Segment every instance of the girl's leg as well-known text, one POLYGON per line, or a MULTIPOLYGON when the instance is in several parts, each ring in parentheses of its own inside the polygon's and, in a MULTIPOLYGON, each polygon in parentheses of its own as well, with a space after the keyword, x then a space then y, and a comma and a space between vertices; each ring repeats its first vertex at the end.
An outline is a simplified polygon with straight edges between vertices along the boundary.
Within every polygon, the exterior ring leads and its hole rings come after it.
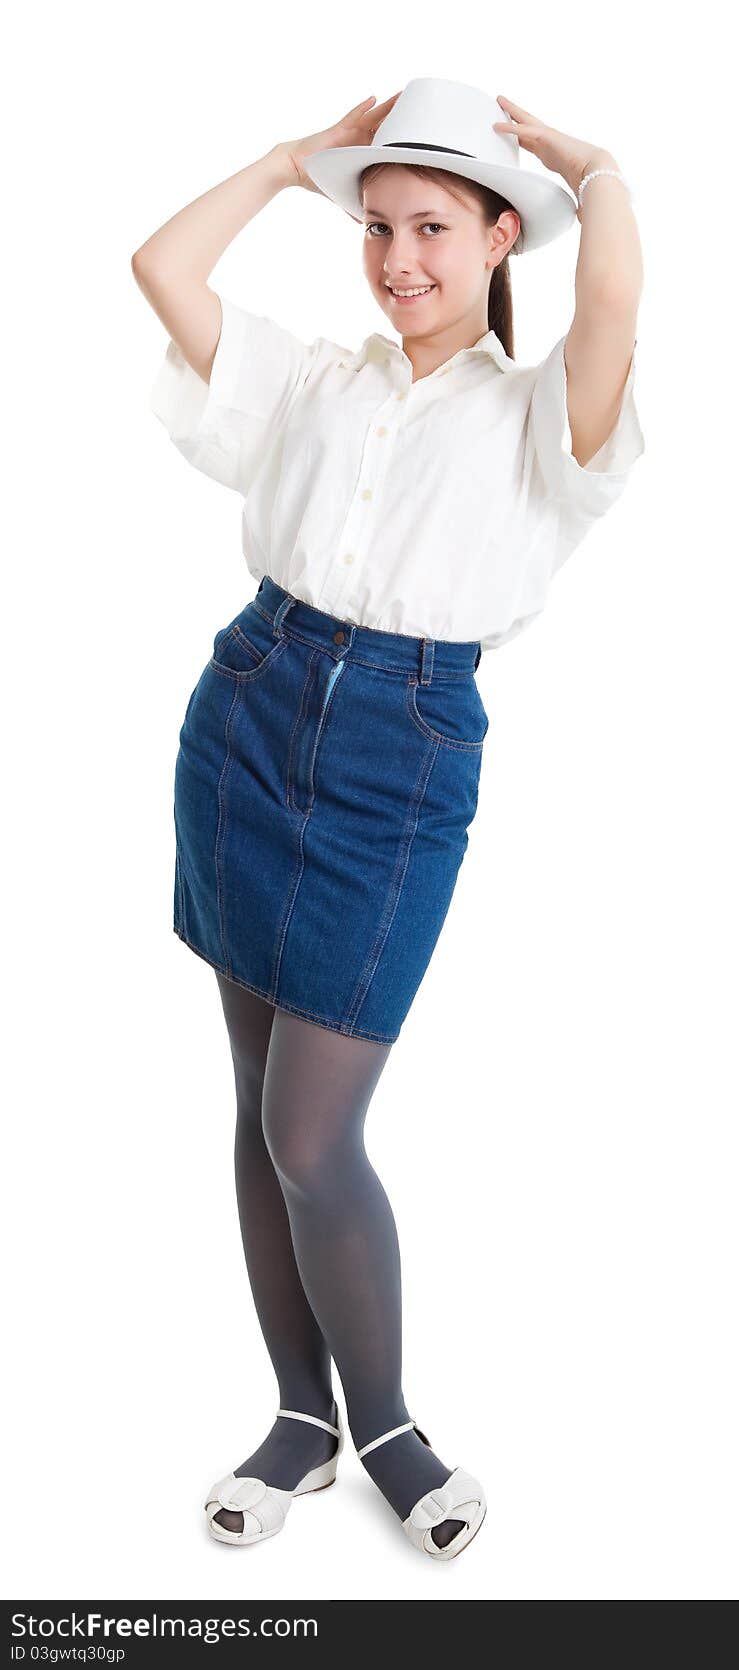
MULTIPOLYGON (((337 1365, 345 1394, 350 1431, 357 1448, 410 1418, 401 1389, 401 1274, 397 1232, 389 1201, 367 1155, 363 1135, 367 1108, 392 1046, 343 1035, 277 1009, 271 1027, 262 1092, 263 1132, 286 1202, 297 1269, 317 1323, 337 1365)), ((452 1472, 412 1430, 371 1451, 361 1462, 402 1520, 426 1491, 445 1483, 452 1472)), ((438 1546, 446 1546, 463 1522, 449 1518, 431 1532, 438 1546)), ((283 1328, 280 1317, 272 1316, 272 1332, 282 1340, 293 1324, 289 1301, 283 1328)), ((281 1305, 280 1293, 272 1292, 269 1303, 281 1305)))
MULTIPOLYGON (((264 1140, 261 1114, 262 1090, 267 1054, 275 1010, 273 1006, 216 972, 229 1037, 236 1085, 235 1175, 238 1211, 249 1280, 260 1325, 278 1381, 280 1406, 312 1414, 336 1424, 337 1411, 333 1396, 330 1352, 305 1294, 296 1265, 284 1195, 264 1140)), ((307 1423, 277 1418, 263 1444, 235 1470, 238 1476, 257 1475, 278 1488, 292 1489, 306 1472, 333 1456, 338 1440, 330 1434, 307 1423)), ((221 1509, 214 1517, 228 1529, 242 1530, 243 1514, 221 1509)))

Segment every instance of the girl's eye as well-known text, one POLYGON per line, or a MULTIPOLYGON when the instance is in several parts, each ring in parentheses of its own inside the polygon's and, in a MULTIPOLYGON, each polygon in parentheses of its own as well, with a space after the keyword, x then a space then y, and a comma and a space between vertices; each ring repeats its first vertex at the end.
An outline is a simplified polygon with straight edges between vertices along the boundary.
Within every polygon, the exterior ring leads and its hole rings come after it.
MULTIPOLYGON (((376 227, 381 227, 385 233, 388 229, 385 223, 377 222, 373 223, 368 223, 366 229, 368 233, 372 233, 376 227)), ((435 227, 439 230, 444 230, 442 223, 432 222, 427 223, 423 223, 423 226, 435 227)))

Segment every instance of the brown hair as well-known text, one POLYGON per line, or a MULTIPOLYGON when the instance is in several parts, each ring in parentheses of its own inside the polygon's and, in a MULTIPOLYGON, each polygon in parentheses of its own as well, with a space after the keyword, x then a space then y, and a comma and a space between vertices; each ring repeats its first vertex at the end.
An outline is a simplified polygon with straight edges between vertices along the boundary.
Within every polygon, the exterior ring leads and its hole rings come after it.
MULTIPOLYGON (((513 209, 513 205, 499 193, 473 180, 430 165, 412 164, 399 164, 383 162, 370 165, 362 171, 359 183, 360 196, 365 186, 384 168, 402 166, 422 177, 429 178, 442 186, 463 202, 465 193, 475 196, 480 204, 486 225, 493 225, 503 211, 513 209), (463 190, 455 189, 455 181, 463 190)), ((508 356, 514 358, 512 297, 508 254, 493 270, 488 295, 488 328, 495 332, 508 356)))

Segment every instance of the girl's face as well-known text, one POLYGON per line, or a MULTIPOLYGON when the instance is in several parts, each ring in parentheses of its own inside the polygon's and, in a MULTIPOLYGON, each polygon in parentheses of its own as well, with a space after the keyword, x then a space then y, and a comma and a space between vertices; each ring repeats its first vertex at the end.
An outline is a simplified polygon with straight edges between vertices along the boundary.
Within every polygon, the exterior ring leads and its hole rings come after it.
POLYGON ((485 225, 477 198, 461 199, 433 180, 414 174, 398 163, 386 167, 364 187, 363 270, 380 305, 398 332, 414 338, 487 316, 487 300, 492 270, 515 240, 521 223, 514 211, 506 211, 492 228, 485 225), (424 294, 403 300, 392 292, 421 289, 424 294))

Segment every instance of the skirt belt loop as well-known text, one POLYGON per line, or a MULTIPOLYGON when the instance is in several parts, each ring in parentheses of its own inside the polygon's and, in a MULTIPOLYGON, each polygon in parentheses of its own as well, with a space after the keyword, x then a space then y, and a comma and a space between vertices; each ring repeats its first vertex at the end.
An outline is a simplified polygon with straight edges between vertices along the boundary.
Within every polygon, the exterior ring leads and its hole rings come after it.
POLYGON ((433 670, 435 641, 423 637, 422 642, 421 664, 420 679, 421 684, 427 684, 431 682, 433 670))
POLYGON ((273 623, 274 631, 274 635, 278 637, 282 637, 282 622, 289 609, 293 606, 296 600, 291 594, 283 599, 275 613, 273 623))

